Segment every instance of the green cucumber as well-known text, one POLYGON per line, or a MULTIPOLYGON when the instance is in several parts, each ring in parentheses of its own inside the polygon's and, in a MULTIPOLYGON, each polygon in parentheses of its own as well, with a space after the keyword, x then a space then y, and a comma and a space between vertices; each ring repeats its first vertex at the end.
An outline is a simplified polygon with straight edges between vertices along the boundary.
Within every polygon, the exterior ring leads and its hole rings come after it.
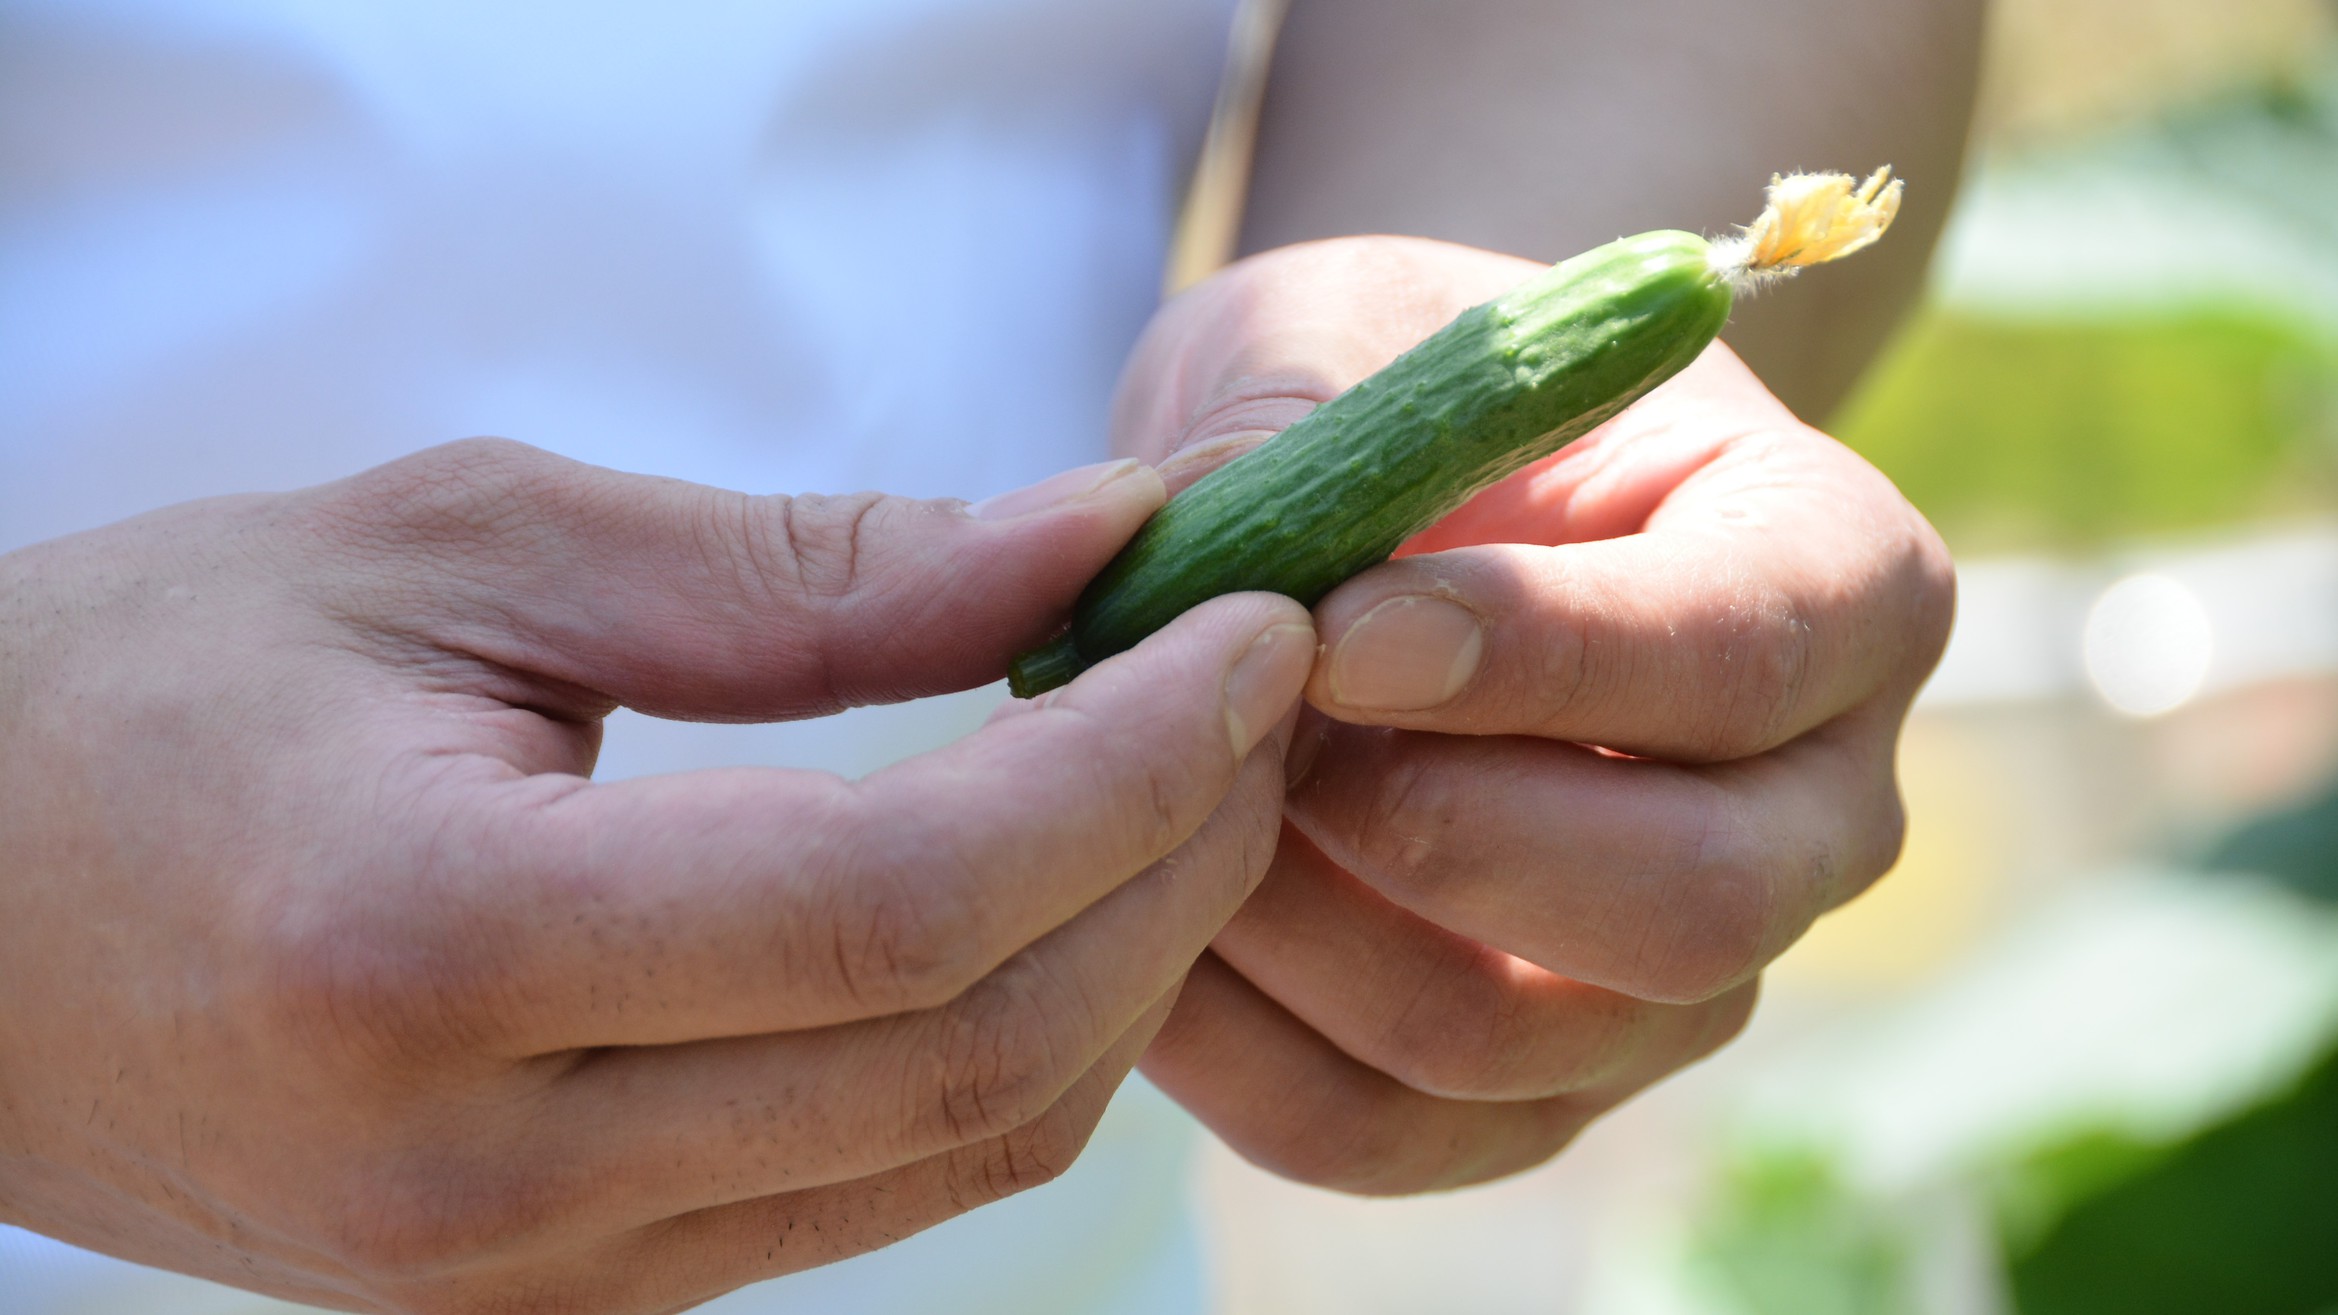
POLYGON ((1880 172, 1855 194, 1842 175, 1774 180, 1771 208, 1743 238, 1715 244, 1688 232, 1658 231, 1621 239, 1555 265, 1494 300, 1470 309, 1383 369, 1317 408, 1271 440, 1211 473, 1160 509, 1082 593, 1063 636, 1016 659, 1009 672, 1013 694, 1027 698, 1068 682, 1088 666, 1132 647, 1190 607, 1220 594, 1253 589, 1282 593, 1308 606, 1480 492, 1601 424, 1698 357, 1729 319, 1734 290, 1774 271, 1826 259, 1871 242, 1896 207, 1899 186, 1880 172))
POLYGON ((1204 477, 1151 518, 1078 599, 1071 628, 1053 644, 1018 658, 1009 672, 1012 692, 1025 698, 1066 683, 1088 665, 1125 650, 1210 596, 1250 589, 1283 593, 1308 606, 1483 490, 1597 426, 1693 360, 1726 323, 1732 302, 1729 280, 1715 271, 1710 243, 1688 232, 1655 232, 1624 239, 1564 261, 1491 302, 1474 307, 1380 371, 1314 410, 1273 439, 1204 477))

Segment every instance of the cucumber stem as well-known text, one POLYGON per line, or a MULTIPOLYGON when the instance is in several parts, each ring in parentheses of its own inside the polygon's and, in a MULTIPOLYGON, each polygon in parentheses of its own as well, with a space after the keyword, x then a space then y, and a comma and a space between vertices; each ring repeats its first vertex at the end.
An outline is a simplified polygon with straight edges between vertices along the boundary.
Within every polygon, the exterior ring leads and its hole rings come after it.
POLYGON ((1069 632, 1052 642, 1023 654, 1011 663, 1008 676, 1011 694, 1016 698, 1027 699, 1069 683, 1089 665, 1078 649, 1069 632))

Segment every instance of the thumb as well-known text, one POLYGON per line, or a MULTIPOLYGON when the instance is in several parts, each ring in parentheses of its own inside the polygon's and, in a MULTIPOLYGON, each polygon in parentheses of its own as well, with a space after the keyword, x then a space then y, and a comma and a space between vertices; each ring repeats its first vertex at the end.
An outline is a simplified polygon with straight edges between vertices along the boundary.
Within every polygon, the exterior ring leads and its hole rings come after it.
POLYGON ((363 561, 362 578, 387 582, 369 601, 390 612, 369 618, 554 686, 587 691, 654 715, 704 720, 796 718, 970 687, 999 678, 1013 653, 1046 638, 1086 583, 1166 497, 1157 475, 1133 459, 1080 468, 977 505, 872 494, 760 496, 592 467, 508 440, 478 439, 443 446, 309 492, 307 524, 363 561))

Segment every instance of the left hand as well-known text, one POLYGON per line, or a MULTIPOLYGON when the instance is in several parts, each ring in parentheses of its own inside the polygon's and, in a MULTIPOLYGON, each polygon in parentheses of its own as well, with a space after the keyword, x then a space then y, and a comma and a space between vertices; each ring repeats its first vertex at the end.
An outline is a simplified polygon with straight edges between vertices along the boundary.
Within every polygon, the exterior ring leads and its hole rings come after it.
MULTIPOLYGON (((1266 880, 1193 971, 1143 1070, 1244 1155, 1290 1177, 1356 1192, 1407 1192, 1474 1182, 1541 1163, 1598 1114, 1733 1037, 1749 1015, 1758 973, 1821 913, 1854 896, 1892 864, 1902 836, 1893 751, 1905 710, 1946 643, 1954 578, 1940 539, 1881 474, 1782 405, 1722 345, 1600 430, 1485 493, 1316 606, 1323 647, 1309 684, 1282 847, 1266 880)), ((1468 248, 1412 239, 1359 238, 1288 247, 1235 265, 1164 308, 1132 359, 1114 419, 1119 449, 1160 465, 1173 490, 1265 438, 1538 266, 1468 248)))

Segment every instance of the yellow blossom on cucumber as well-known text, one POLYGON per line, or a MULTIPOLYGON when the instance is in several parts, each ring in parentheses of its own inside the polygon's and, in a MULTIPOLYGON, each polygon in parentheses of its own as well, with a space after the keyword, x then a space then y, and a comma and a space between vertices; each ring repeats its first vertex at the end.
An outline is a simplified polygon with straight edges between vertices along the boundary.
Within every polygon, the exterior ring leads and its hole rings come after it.
POLYGON ((1823 263, 1865 248, 1880 238, 1898 212, 1903 184, 1884 166, 1862 182, 1840 173, 1773 175, 1763 212, 1735 238, 1714 243, 1714 269, 1735 283, 1759 283, 1806 265, 1823 263))
POLYGON ((1016 697, 1036 697, 1138 643, 1189 608, 1213 596, 1247 590, 1281 593, 1308 607, 1483 491, 1589 432, 1695 360, 1727 322, 1736 295, 1762 283, 1860 249, 1878 239, 1897 211, 1901 187, 1884 168, 1861 183, 1841 173, 1774 177, 1760 219, 1719 243, 1685 231, 1661 230, 1620 239, 1561 262, 1459 316, 1374 374, 1311 411, 1277 436, 1220 466, 1156 512, 1083 592, 1065 631, 1013 660, 1008 679, 1016 697))

